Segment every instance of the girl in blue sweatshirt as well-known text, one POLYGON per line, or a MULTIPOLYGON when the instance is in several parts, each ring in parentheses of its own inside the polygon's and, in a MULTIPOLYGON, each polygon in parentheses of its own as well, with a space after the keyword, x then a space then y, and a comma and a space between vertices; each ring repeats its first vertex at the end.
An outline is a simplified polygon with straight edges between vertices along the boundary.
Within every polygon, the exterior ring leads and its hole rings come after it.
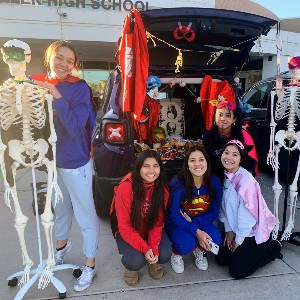
POLYGON ((70 75, 73 71, 78 69, 78 57, 76 52, 72 45, 66 41, 56 41, 49 46, 45 54, 45 64, 50 70, 50 74, 31 75, 37 85, 47 88, 53 96, 54 124, 57 136, 56 150, 56 158, 58 178, 58 182, 63 194, 63 201, 57 204, 54 209, 56 218, 55 223, 56 250, 55 255, 56 264, 62 264, 65 255, 71 248, 72 244, 68 241, 71 229, 73 214, 74 214, 83 236, 83 249, 85 257, 85 264, 82 271, 82 275, 75 281, 74 291, 83 291, 91 285, 95 274, 95 258, 98 252, 99 236, 99 220, 97 216, 94 204, 92 189, 92 165, 90 153, 90 133, 87 129, 87 125, 91 117, 91 98, 90 90, 86 82, 76 77, 70 75))
POLYGON ((209 157, 203 146, 192 146, 187 152, 182 168, 178 175, 171 181, 170 186, 171 202, 168 216, 166 222, 166 230, 172 242, 173 252, 171 258, 171 265, 173 270, 177 273, 182 273, 184 269, 183 255, 187 255, 193 252, 195 256, 195 264, 201 270, 205 270, 209 267, 205 253, 211 249, 209 242, 210 240, 219 245, 221 242, 221 236, 218 230, 213 223, 218 218, 221 200, 221 192, 222 190, 220 180, 215 176, 211 176, 209 157))

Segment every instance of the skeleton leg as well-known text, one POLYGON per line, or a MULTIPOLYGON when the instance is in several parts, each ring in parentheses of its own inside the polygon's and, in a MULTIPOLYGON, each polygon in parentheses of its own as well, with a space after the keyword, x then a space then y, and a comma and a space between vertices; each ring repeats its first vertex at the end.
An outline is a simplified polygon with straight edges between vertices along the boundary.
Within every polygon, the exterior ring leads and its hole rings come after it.
POLYGON ((23 265, 25 265, 25 269, 24 270, 23 275, 18 285, 21 286, 23 285, 29 280, 30 270, 33 265, 33 261, 30 259, 26 246, 24 235, 25 228, 27 224, 28 220, 28 217, 24 215, 21 209, 20 204, 18 200, 15 181, 16 175, 16 171, 19 166, 18 162, 14 162, 12 166, 12 172, 14 181, 14 185, 12 189, 13 191, 13 198, 15 210, 15 227, 18 233, 19 240, 22 254, 23 261, 23 265))
POLYGON ((294 227, 294 219, 296 204, 297 197, 298 193, 297 191, 298 189, 297 184, 300 172, 300 156, 299 156, 297 168, 296 172, 295 177, 292 183, 289 187, 290 210, 290 215, 289 220, 282 236, 281 240, 287 240, 289 239, 292 232, 292 230, 294 227))
POLYGON ((278 178, 278 157, 281 145, 279 144, 278 143, 275 147, 275 175, 274 184, 272 188, 274 192, 274 214, 276 218, 276 224, 272 232, 272 237, 273 239, 277 239, 279 228, 279 223, 280 225, 279 219, 279 215, 278 211, 279 207, 279 199, 282 192, 282 187, 279 183, 278 178))
POLYGON ((51 207, 52 190, 53 174, 55 168, 53 161, 49 161, 46 157, 43 161, 47 168, 48 177, 47 184, 47 195, 46 200, 45 209, 41 217, 41 221, 44 228, 47 245, 48 251, 48 256, 46 266, 44 271, 39 281, 38 288, 43 290, 49 283, 53 274, 53 269, 55 265, 54 254, 52 235, 53 227, 54 224, 53 219, 53 215, 51 207))

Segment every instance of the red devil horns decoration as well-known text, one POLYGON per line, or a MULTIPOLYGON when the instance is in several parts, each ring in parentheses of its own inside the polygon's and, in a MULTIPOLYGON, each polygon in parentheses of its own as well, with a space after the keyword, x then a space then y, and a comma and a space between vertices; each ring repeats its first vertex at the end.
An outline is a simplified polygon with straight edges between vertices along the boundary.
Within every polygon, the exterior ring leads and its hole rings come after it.
POLYGON ((174 38, 177 40, 185 39, 186 41, 191 42, 194 40, 196 35, 194 30, 191 28, 192 24, 192 22, 190 22, 188 26, 182 26, 180 20, 178 23, 178 27, 174 29, 173 34, 174 38))

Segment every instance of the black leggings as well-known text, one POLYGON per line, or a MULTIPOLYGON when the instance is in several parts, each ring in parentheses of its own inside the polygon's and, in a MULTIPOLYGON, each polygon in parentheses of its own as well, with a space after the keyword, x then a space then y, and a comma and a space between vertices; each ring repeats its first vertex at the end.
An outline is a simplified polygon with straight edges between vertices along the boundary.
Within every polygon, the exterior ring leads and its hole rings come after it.
MULTIPOLYGON (((116 235, 116 240, 119 252, 122 256, 122 263, 124 267, 128 270, 133 271, 137 271, 144 267, 147 262, 143 253, 135 249, 130 245, 126 242, 124 240, 118 232, 116 235)), ((167 235, 163 229, 162 233, 162 237, 158 248, 159 252, 158 263, 164 264, 169 261, 172 253, 171 247, 171 243, 167 235)))
POLYGON ((228 249, 227 245, 223 247, 223 244, 220 246, 218 255, 216 257, 216 261, 218 265, 225 266, 229 265, 229 272, 232 277, 236 279, 241 279, 246 277, 254 273, 258 269, 262 267, 275 260, 278 254, 274 248, 273 249, 274 244, 270 243, 270 240, 261 244, 257 244, 254 237, 247 237, 241 245, 237 247, 233 253, 228 249))

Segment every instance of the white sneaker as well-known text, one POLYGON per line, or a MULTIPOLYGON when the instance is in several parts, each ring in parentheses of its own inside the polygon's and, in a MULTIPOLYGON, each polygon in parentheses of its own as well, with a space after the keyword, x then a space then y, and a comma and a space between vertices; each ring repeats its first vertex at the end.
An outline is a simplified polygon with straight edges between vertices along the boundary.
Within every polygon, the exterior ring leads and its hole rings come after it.
POLYGON ((184 263, 181 255, 176 255, 173 253, 172 252, 171 261, 171 265, 174 272, 179 273, 177 274, 183 273, 184 269, 184 263))
POLYGON ((75 291, 79 292, 84 290, 91 286, 94 277, 96 273, 96 269, 94 267, 94 269, 84 265, 81 276, 77 279, 76 278, 75 284, 73 288, 75 291))
POLYGON ((55 250, 55 254, 54 256, 56 265, 60 265, 63 264, 63 260, 66 253, 70 251, 72 247, 72 243, 71 242, 67 242, 67 244, 65 248, 61 250, 57 251, 58 250, 55 250))
POLYGON ((208 260, 207 262, 206 252, 202 251, 198 248, 197 248, 193 251, 195 258, 195 263, 198 269, 203 270, 203 271, 207 270, 208 266, 208 260))

